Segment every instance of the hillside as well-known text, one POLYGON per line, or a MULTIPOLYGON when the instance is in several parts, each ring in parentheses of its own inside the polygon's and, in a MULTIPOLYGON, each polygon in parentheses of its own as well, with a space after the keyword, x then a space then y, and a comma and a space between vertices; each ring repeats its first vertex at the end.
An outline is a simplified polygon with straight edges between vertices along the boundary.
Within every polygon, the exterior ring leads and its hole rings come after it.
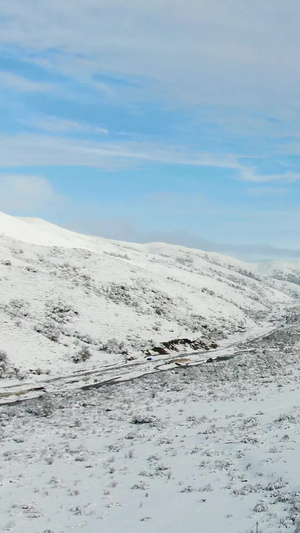
POLYGON ((275 268, 246 264, 234 259, 217 254, 160 243, 153 243, 144 245, 113 241, 74 233, 39 219, 20 219, 0 213, 0 306, 1 350, 7 353, 8 366, 2 373, 3 377, 14 375, 13 368, 23 377, 29 374, 42 374, 61 375, 79 368, 95 368, 110 362, 122 362, 132 358, 143 359, 147 356, 170 351, 161 345, 172 340, 185 339, 195 343, 176 346, 182 352, 204 347, 208 349, 235 335, 250 331, 281 307, 290 306, 300 296, 300 270, 294 267, 275 268))
POLYGON ((235 533, 300 531, 300 469, 297 465, 300 446, 300 410, 298 404, 300 385, 299 353, 300 347, 299 315, 300 272, 299 265, 279 263, 251 265, 217 254, 159 243, 144 245, 118 242, 75 234, 41 220, 13 218, 0 213, 0 375, 0 417, 2 452, 0 483, 0 529, 4 531, 68 531, 154 533, 167 530, 197 532, 235 533))

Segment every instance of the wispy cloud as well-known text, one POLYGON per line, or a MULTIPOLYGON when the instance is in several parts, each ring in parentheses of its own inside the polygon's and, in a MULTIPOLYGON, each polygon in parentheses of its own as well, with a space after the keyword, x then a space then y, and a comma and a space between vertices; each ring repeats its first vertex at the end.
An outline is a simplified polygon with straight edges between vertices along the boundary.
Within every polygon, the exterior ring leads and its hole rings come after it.
POLYGON ((111 168, 131 164, 138 164, 150 162, 167 163, 191 166, 204 166, 221 168, 238 169, 243 168, 239 162, 237 156, 230 154, 219 155, 196 152, 182 147, 166 145, 159 143, 136 142, 110 143, 78 140, 61 137, 41 135, 22 134, 9 136, 0 135, 0 167, 55 165, 72 166, 77 165, 90 167, 111 168))
MULTIPOLYGON (((54 133, 58 135, 32 134, 0 135, 0 168, 12 167, 63 166, 83 166, 111 170, 123 168, 130 166, 143 166, 154 163, 226 169, 232 170, 232 177, 241 181, 258 184, 277 183, 290 184, 300 180, 300 174, 292 172, 287 172, 280 174, 260 174, 252 167, 248 167, 243 156, 236 154, 212 154, 199 151, 194 151, 186 147, 160 143, 127 141, 121 142, 110 142, 71 138, 60 135, 66 133, 99 134, 102 138, 108 131, 103 128, 99 128, 75 121, 63 120, 51 118, 33 120, 32 124, 38 129, 54 133)), ((246 192, 251 196, 282 195, 286 193, 286 188, 270 187, 250 187, 246 192)))
POLYGON ((52 116, 43 117, 33 118, 28 124, 40 130, 58 134, 65 133, 82 133, 99 135, 107 134, 108 130, 105 128, 92 125, 87 123, 64 119, 62 119, 52 116))
MULTIPOLYGON (((0 135, 0 168, 22 166, 36 166, 49 165, 76 166, 100 168, 111 170, 130 166, 144 165, 155 163, 228 169, 232 169, 232 178, 251 183, 293 183, 300 180, 300 173, 287 172, 280 174, 260 174, 252 167, 247 167, 244 156, 236 154, 214 154, 197 151, 185 147, 159 143, 127 141, 121 142, 109 142, 89 140, 79 140, 59 135, 65 133, 97 133, 102 135, 107 133, 106 129, 94 127, 86 124, 73 121, 52 118, 48 119, 33 121, 37 128, 57 133, 58 135, 47 135, 21 134, 8 136, 0 135)), ((275 194, 278 189, 269 187, 264 193, 259 188, 250 190, 249 194, 255 195, 264 194, 275 194)))
POLYGON ((22 93, 31 92, 46 92, 53 91, 54 87, 51 83, 47 83, 43 82, 30 80, 21 76, 8 71, 0 71, 0 83, 2 86, 6 86, 14 89, 22 93))
POLYGON ((300 173, 287 172, 280 174, 268 174, 264 175, 257 173, 253 168, 242 168, 239 177, 243 181, 256 183, 271 182, 276 182, 293 183, 300 180, 300 173))

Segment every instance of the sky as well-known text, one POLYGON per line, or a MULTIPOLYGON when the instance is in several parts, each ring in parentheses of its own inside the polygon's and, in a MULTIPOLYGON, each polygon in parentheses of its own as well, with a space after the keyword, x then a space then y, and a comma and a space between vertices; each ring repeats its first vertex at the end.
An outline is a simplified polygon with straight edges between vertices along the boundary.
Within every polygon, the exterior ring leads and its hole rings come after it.
POLYGON ((300 258, 300 67, 300 3, 294 0, 152 0, 148 3, 137 0, 38 0, 0 0, 0 210, 12 215, 40 217, 74 230, 115 239, 144 242, 156 240, 220 251, 252 260, 268 257, 300 258))

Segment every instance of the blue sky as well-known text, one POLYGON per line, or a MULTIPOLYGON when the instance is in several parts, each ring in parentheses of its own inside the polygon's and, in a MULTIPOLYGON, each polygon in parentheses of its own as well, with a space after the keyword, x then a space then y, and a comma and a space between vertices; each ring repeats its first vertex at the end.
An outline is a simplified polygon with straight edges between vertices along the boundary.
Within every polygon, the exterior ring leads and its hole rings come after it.
POLYGON ((158 240, 223 250, 246 257, 257 256, 257 244, 275 256, 298 256, 300 223, 300 71, 299 67, 300 33, 300 5, 293 0, 243 0, 154 0, 148 3, 137 0, 74 0, 68 3, 57 0, 0 0, 0 209, 12 215, 41 217, 76 230, 118 239, 143 241, 158 240), (278 252, 265 246, 285 249, 278 252))

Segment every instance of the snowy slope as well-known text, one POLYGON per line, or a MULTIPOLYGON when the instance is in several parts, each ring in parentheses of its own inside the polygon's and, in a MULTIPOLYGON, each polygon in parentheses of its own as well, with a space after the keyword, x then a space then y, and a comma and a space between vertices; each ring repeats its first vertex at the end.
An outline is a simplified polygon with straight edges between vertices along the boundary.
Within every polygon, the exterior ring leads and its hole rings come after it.
POLYGON ((250 343, 231 360, 148 376, 131 382, 76 392, 51 395, 15 406, 0 407, 2 457, 0 479, 0 530, 18 533, 44 532, 62 533, 70 530, 87 533, 159 533, 167 531, 174 533, 254 533, 258 522, 260 533, 300 533, 300 483, 300 415, 299 398, 300 388, 299 357, 300 337, 299 328, 292 326, 278 330, 262 342, 250 343), (285 347, 284 358, 280 347, 283 342, 285 347))
POLYGON ((144 245, 113 241, 74 233, 39 219, 16 218, 0 213, 0 329, 1 333, 0 350, 6 351, 11 368, 16 366, 22 373, 39 372, 60 375, 74 370, 75 363, 84 349, 89 360, 79 364, 90 368, 109 362, 120 361, 132 356, 144 359, 148 351, 166 341, 179 338, 202 339, 209 347, 212 341, 219 343, 224 338, 252 328, 280 305, 289 306, 300 296, 300 286, 288 276, 262 272, 259 268, 219 254, 159 243, 144 245))

